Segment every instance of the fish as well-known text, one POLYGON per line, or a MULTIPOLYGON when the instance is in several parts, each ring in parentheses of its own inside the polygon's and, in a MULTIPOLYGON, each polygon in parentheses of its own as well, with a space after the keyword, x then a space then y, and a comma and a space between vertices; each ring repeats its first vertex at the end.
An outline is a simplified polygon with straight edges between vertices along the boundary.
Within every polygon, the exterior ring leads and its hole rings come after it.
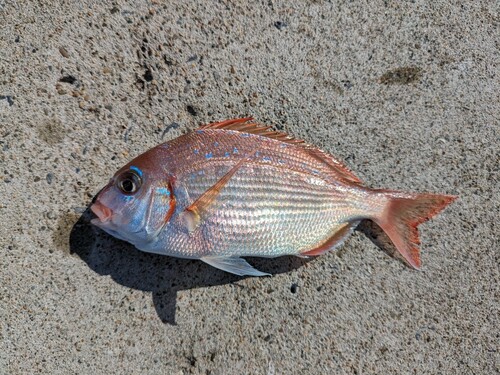
POLYGON ((182 258, 198 259, 218 269, 241 276, 264 276, 269 274, 255 269, 243 257, 263 257, 272 258, 282 256, 314 257, 335 250, 347 239, 362 220, 372 220, 384 231, 407 263, 415 269, 421 269, 418 226, 431 218, 456 199, 455 195, 405 192, 368 187, 339 159, 304 141, 256 122, 250 116, 204 125, 195 130, 150 149, 120 168, 96 197, 90 209, 96 215, 90 222, 112 236, 130 243, 142 251, 182 258))

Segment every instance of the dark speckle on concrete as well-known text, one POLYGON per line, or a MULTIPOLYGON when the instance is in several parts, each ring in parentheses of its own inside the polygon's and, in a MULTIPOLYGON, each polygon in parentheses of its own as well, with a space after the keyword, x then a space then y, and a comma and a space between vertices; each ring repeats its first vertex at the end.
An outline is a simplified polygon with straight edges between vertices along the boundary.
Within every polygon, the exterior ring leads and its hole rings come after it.
POLYGON ((145 81, 150 82, 154 79, 151 69, 147 68, 144 73, 143 77, 145 81))
POLYGON ((73 84, 76 82, 77 82, 77 78, 71 75, 67 75, 62 77, 59 79, 59 82, 73 84))
POLYGON ((387 72, 379 78, 380 83, 385 84, 406 84, 413 83, 419 81, 422 75, 422 69, 418 67, 401 67, 387 72))
POLYGON ((14 105, 14 101, 12 96, 6 95, 0 95, 0 100, 4 100, 7 101, 7 102, 9 106, 13 106, 14 105))
POLYGON ((282 21, 276 21, 275 23, 274 21, 274 26, 279 30, 281 30, 288 26, 288 24, 286 22, 282 21))
POLYGON ((187 105, 186 108, 187 112, 191 115, 193 116, 197 116, 198 115, 198 111, 197 110, 194 106, 190 105, 187 105))
POLYGON ((350 89, 354 86, 353 85, 351 81, 347 80, 343 80, 340 82, 342 82, 345 88, 349 90, 350 89))

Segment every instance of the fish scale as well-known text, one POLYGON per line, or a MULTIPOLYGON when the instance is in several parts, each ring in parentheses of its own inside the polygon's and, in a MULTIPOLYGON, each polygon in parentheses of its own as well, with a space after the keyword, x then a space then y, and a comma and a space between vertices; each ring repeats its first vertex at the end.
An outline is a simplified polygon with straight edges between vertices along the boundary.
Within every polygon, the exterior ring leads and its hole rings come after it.
MULTIPOLYGON (((332 186, 325 183, 318 177, 313 177, 291 170, 283 178, 278 168, 271 165, 260 165, 252 166, 244 164, 225 187, 211 207, 211 214, 205 221, 197 234, 188 234, 180 224, 178 234, 173 235, 172 231, 166 232, 159 242, 161 246, 173 242, 170 248, 189 249, 177 255, 192 257, 224 254, 234 256, 253 254, 270 257, 284 255, 296 254, 319 242, 330 234, 340 223, 343 216, 349 216, 348 210, 338 215, 338 210, 349 206, 343 201, 335 200, 336 191, 332 186), (319 180, 318 184, 313 184, 305 191, 297 189, 302 186, 306 178, 319 180), (290 186, 297 186, 292 196, 290 186), (247 173, 247 169, 252 171, 257 178, 247 173), (225 233, 224 240, 220 239, 220 233, 225 233), (295 200, 297 204, 289 204, 295 200), (266 186, 273 186, 268 190, 266 186)), ((209 170, 209 178, 200 178, 193 182, 186 182, 185 188, 192 196, 198 196, 208 189, 232 166, 233 163, 215 164, 217 168, 208 162, 196 164, 202 169, 209 170)), ((188 203, 178 205, 178 214, 182 213, 188 203)), ((178 174, 178 184, 183 184, 183 174, 178 174)), ((172 218, 175 222, 179 215, 172 218)))
MULTIPOLYGON (((220 131, 213 131, 205 130, 193 132, 178 138, 162 147, 176 154, 176 160, 185 160, 183 166, 188 173, 199 169, 199 164, 205 162, 208 155, 213 155, 209 158, 212 163, 220 162, 223 158, 235 162, 243 158, 262 162, 270 165, 275 163, 286 169, 292 169, 309 175, 315 172, 327 179, 334 183, 338 183, 323 172, 330 170, 326 164, 320 162, 299 146, 291 144, 282 144, 277 148, 274 140, 255 135, 243 136, 241 132, 231 131, 225 132, 224 139, 220 140, 220 131), (229 151, 229 156, 223 156, 229 151), (214 147, 215 142, 220 144, 214 147)), ((179 169, 176 164, 172 168, 179 169)))
POLYGON ((92 222, 114 236, 131 242, 140 250, 179 257, 200 259, 213 266, 235 274, 261 276, 266 274, 253 268, 240 257, 247 256, 275 257, 285 255, 316 256, 333 249, 342 244, 362 218, 374 220, 386 233, 409 264, 416 268, 420 268, 420 253, 417 226, 436 214, 457 197, 447 195, 410 193, 368 188, 340 161, 317 148, 279 132, 271 131, 244 118, 210 124, 154 148, 136 158, 120 169, 98 195, 92 209, 97 216, 92 222))

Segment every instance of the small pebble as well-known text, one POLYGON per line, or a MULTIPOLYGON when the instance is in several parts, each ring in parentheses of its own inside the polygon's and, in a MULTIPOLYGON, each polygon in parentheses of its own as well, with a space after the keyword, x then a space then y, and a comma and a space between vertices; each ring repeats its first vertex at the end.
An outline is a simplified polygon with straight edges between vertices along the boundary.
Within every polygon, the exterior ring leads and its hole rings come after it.
POLYGON ((48 184, 51 184, 53 180, 53 176, 54 177, 52 173, 48 173, 46 176, 46 180, 48 184))

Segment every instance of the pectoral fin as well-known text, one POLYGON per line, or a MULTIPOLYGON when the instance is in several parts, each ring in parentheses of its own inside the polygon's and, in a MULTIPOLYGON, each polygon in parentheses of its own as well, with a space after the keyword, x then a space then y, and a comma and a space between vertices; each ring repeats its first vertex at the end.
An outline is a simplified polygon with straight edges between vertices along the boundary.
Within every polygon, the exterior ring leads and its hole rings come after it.
POLYGON ((270 276, 270 274, 259 271, 254 268, 243 259, 238 257, 202 257, 201 260, 206 263, 212 266, 221 270, 241 276, 270 276))
POLYGON ((224 187, 241 166, 246 159, 241 159, 236 165, 211 187, 206 191, 182 213, 182 217, 189 232, 194 231, 202 222, 209 213, 210 207, 224 187))

